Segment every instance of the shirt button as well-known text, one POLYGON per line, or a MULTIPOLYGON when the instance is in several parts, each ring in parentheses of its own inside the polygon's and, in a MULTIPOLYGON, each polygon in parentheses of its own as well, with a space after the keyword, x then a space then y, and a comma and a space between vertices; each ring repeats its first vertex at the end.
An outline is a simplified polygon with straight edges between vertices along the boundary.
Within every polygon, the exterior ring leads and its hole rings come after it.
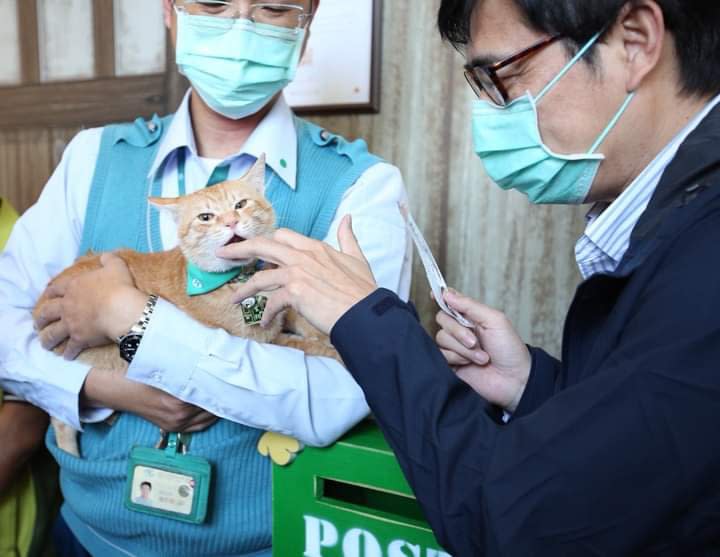
POLYGON ((323 141, 327 141, 330 137, 330 135, 328 131, 327 130, 323 130, 320 134, 320 136, 323 141))

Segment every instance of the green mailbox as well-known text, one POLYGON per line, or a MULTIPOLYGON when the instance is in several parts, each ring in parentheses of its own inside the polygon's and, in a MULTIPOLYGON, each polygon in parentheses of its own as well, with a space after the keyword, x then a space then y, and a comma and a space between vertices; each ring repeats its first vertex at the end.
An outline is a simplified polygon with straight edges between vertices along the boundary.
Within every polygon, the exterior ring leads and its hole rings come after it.
POLYGON ((377 426, 372 421, 365 421, 334 446, 324 449, 307 448, 287 467, 273 466, 273 557, 451 557, 437 543, 405 478, 392 451, 377 426))

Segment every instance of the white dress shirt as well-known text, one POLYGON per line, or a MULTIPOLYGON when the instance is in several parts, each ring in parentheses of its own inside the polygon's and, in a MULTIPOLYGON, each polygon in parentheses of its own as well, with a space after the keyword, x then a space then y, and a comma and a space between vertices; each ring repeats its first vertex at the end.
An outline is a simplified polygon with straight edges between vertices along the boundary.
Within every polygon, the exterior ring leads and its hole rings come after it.
MULTIPOLYGON (((342 365, 330 359, 306 355, 294 349, 254 342, 203 326, 163 300, 158 304, 127 377, 160 389, 222 417, 250 426, 292 435, 308 445, 323 446, 332 442, 369 413, 362 391, 342 365)), ((32 324, 31 311, 49 281, 75 260, 83 233, 83 224, 102 132, 101 128, 81 132, 73 139, 39 199, 17 222, 5 251, 0 256, 0 385, 80 430, 81 423, 105 420, 111 410, 79 408, 79 394, 90 368, 80 362, 68 362, 42 348, 32 324)), ((396 204, 407 199, 399 169, 383 162, 368 169, 343 196, 325 241, 337 248, 336 232, 343 215, 352 214, 354 230, 379 284, 408 298, 411 273, 411 243, 396 204)), ((261 153, 267 154, 267 163, 288 187, 295 188, 297 169, 297 136, 291 111, 282 97, 237 154, 219 162, 198 157, 190 116, 188 94, 163 139, 150 174, 162 171, 162 191, 165 198, 178 195, 177 150, 187 149, 186 176, 187 194, 203 188, 217 165, 231 163, 230 179, 243 175, 261 153)), ((176 229, 170 216, 161 214, 161 237, 165 250, 177 246, 176 229)))
POLYGON ((588 224, 583 235, 576 244, 576 260, 582 276, 587 279, 596 274, 614 272, 618 267, 629 247, 632 233, 640 218, 647 208, 664 172, 675 157, 680 146, 705 118, 713 108, 720 103, 720 96, 717 96, 685 126, 615 201, 610 204, 599 204, 593 207, 587 216, 588 224))

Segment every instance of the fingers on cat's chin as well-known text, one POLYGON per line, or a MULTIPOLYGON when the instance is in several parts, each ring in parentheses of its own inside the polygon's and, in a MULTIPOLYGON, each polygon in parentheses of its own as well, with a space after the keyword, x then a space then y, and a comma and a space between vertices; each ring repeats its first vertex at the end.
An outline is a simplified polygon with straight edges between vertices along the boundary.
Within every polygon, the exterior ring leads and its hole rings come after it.
POLYGON ((234 235, 225 245, 224 243, 224 247, 233 245, 245 242, 248 238, 242 236, 236 235, 234 235))

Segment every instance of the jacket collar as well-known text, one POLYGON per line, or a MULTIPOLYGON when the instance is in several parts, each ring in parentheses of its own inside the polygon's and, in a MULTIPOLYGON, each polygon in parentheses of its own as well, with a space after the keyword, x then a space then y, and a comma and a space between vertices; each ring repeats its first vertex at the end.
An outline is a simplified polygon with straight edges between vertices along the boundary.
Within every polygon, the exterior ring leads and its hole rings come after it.
POLYGON ((674 237, 684 228, 696 220, 701 210, 708 205, 709 201, 720 196, 720 106, 716 106, 680 147, 677 154, 664 173, 647 209, 641 217, 632 234, 628 251, 613 276, 628 276, 646 260, 663 240, 674 237))

